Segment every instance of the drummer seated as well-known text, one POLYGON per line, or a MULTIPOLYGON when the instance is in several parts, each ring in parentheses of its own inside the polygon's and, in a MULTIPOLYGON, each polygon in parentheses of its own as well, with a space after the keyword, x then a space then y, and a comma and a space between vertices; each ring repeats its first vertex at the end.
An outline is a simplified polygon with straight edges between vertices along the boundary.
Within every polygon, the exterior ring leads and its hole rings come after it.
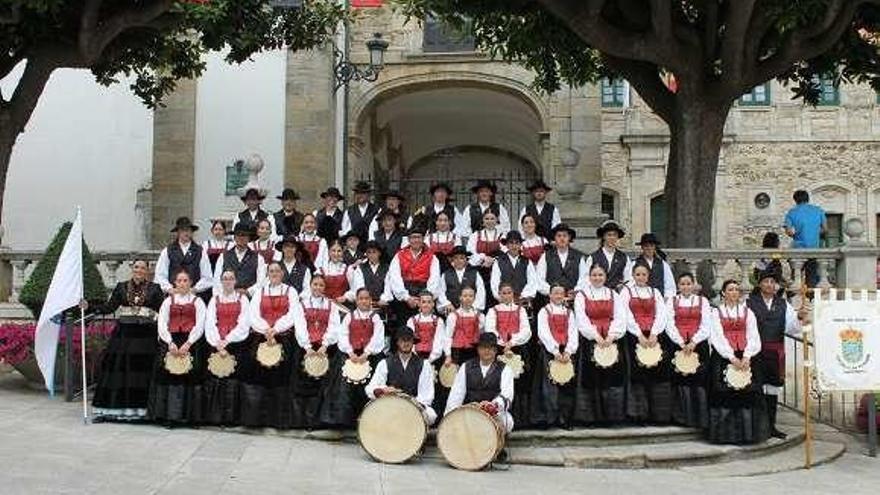
POLYGON ((479 338, 477 349, 478 357, 468 361, 460 367, 449 395, 445 412, 447 414, 464 404, 477 404, 482 409, 493 416, 502 426, 507 434, 511 432, 514 426, 513 417, 508 411, 514 397, 514 380, 512 370, 496 359, 499 347, 497 335, 490 333, 482 333, 479 338))
POLYGON ((415 399, 421 407, 423 416, 428 426, 433 425, 437 418, 436 412, 431 406, 434 399, 434 373, 432 367, 414 352, 415 345, 418 340, 411 329, 407 327, 400 327, 395 336, 396 352, 380 362, 365 389, 366 394, 371 400, 389 393, 404 393, 415 399))

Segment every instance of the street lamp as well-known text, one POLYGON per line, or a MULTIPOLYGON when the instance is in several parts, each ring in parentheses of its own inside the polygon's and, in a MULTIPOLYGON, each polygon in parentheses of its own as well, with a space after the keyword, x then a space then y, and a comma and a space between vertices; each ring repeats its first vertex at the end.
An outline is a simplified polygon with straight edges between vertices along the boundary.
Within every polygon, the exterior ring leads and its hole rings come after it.
POLYGON ((352 81, 365 81, 372 82, 377 80, 380 73, 384 67, 384 55, 390 43, 383 39, 382 33, 374 33, 373 38, 369 40, 365 43, 369 52, 369 65, 365 67, 359 67, 349 61, 345 53, 336 48, 334 49, 337 60, 334 70, 336 79, 335 90, 336 90, 352 81))

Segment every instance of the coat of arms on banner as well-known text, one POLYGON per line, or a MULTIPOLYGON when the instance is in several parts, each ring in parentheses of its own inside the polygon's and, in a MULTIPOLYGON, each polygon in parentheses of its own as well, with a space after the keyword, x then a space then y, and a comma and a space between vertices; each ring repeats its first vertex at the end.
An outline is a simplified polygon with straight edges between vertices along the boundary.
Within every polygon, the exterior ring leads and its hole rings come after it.
POLYGON ((857 329, 851 328, 847 328, 839 332, 840 347, 839 349, 838 360, 841 366, 848 370, 855 371, 865 365, 871 355, 865 353, 864 344, 864 333, 857 329))

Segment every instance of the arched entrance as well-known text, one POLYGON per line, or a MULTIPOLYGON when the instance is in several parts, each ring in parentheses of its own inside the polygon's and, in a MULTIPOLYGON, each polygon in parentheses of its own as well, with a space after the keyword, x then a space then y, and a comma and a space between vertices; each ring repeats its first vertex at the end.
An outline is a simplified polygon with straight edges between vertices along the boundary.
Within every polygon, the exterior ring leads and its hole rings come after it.
POLYGON ((475 180, 482 178, 494 180, 499 188, 499 200, 508 205, 512 216, 528 201, 527 184, 542 176, 542 139, 544 124, 541 112, 527 95, 508 86, 483 82, 442 80, 434 82, 429 81, 399 86, 377 94, 369 104, 365 105, 357 120, 357 134, 360 139, 359 156, 353 157, 350 177, 372 179, 379 190, 387 187, 398 188, 405 193, 410 204, 423 204, 429 200, 428 188, 436 181, 446 181, 453 187, 457 204, 462 207, 471 201, 470 188, 475 180))

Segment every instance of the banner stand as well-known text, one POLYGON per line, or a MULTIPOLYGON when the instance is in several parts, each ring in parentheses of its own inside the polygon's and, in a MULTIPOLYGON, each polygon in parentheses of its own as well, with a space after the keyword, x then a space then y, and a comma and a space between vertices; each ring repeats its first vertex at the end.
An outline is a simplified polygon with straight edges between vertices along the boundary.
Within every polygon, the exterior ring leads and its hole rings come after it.
POLYGON ((804 443, 805 469, 811 469, 812 465, 812 441, 811 418, 811 393, 810 389, 812 380, 812 365, 809 354, 810 336, 810 331, 805 328, 803 332, 802 352, 803 356, 803 390, 804 412, 804 443))

